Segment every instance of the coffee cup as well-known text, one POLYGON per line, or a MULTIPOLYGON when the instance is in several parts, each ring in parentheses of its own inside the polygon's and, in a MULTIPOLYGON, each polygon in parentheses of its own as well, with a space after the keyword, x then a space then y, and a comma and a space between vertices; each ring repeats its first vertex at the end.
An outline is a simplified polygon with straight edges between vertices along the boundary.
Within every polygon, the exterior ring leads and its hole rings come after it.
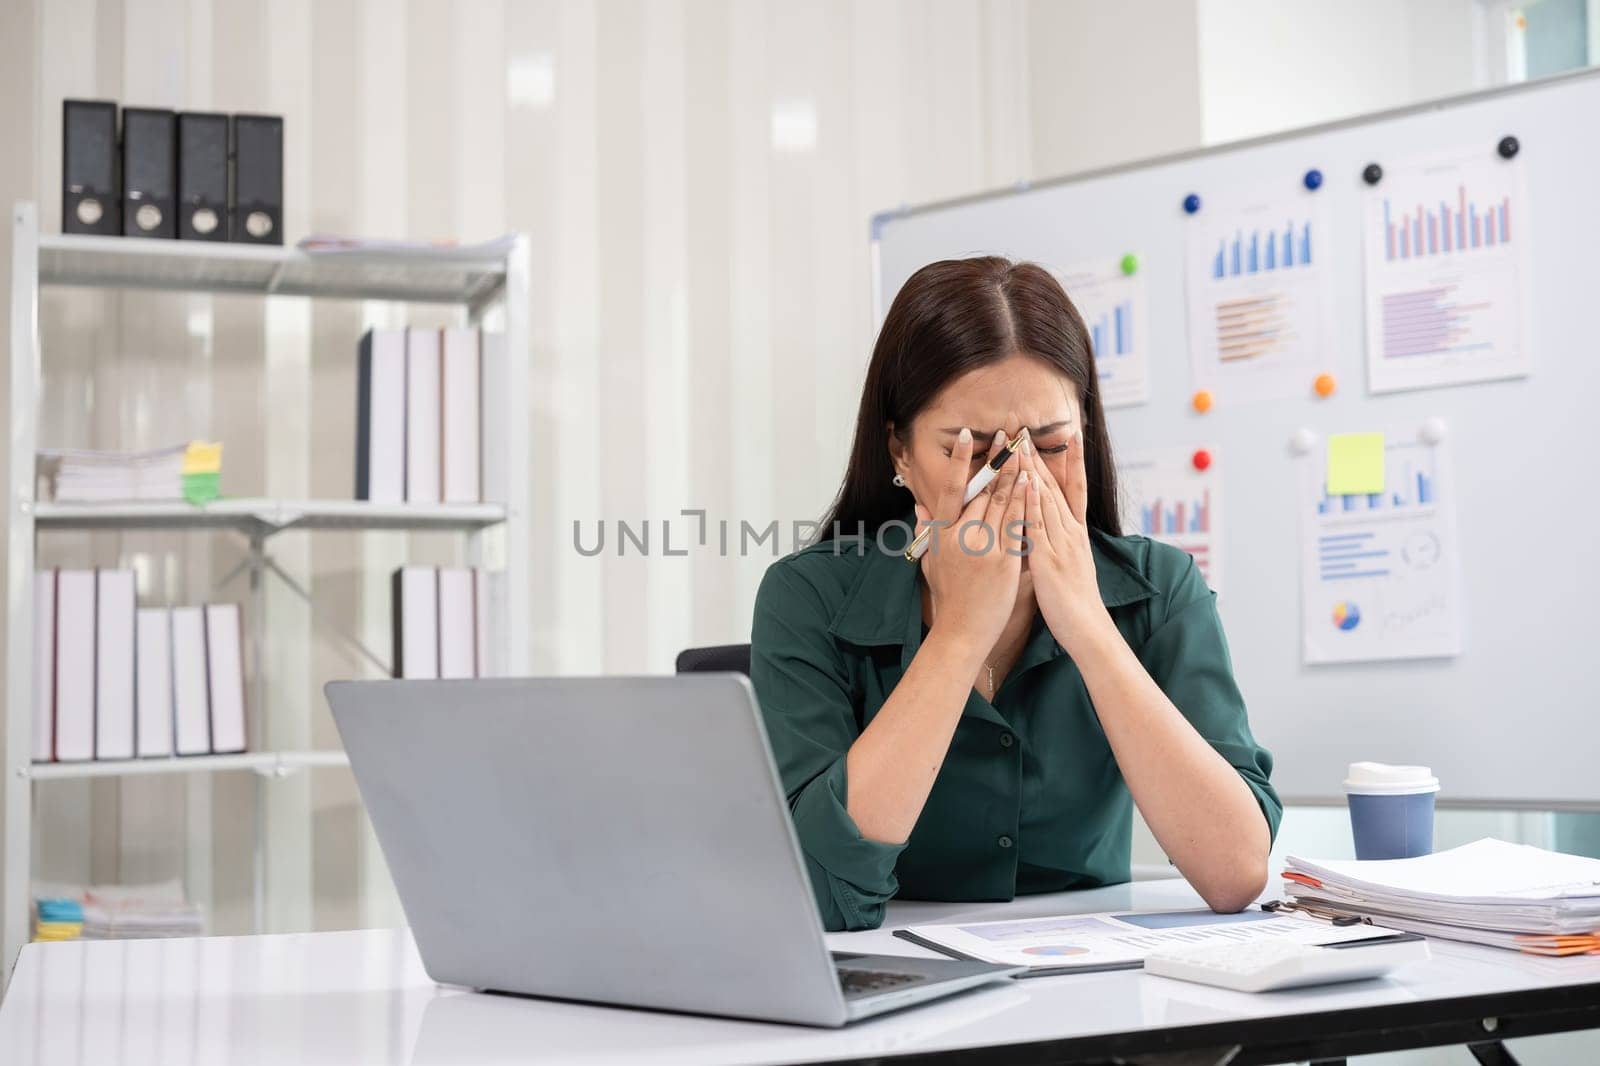
POLYGON ((1344 784, 1350 814, 1356 857, 1361 860, 1410 858, 1432 853, 1435 800, 1440 784, 1428 767, 1391 765, 1373 762, 1351 763, 1344 784))

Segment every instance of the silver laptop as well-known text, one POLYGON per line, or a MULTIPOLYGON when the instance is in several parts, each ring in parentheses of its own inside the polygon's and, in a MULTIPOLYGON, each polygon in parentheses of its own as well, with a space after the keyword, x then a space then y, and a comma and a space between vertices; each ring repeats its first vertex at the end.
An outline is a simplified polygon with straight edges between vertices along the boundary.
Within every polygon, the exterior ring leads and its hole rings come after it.
POLYGON ((751 687, 739 674, 697 674, 671 677, 334 682, 325 691, 428 975, 440 983, 547 997, 834 1027, 1007 977, 1019 969, 972 962, 869 955, 830 955, 751 687))

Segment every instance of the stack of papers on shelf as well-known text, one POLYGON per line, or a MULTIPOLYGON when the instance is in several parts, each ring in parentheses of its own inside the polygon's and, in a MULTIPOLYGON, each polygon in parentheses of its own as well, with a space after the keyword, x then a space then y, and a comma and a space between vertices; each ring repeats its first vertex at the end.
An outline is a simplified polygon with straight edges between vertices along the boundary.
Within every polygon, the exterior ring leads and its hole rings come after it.
POLYGON ((1375 861, 1314 861, 1290 856, 1283 875, 1288 893, 1300 904, 1320 912, 1367 917, 1392 927, 1435 937, 1509 948, 1542 955, 1600 954, 1600 859, 1563 854, 1487 838, 1465 846, 1417 858, 1375 861))
POLYGON ((181 882, 174 881, 132 886, 95 886, 78 890, 68 890, 56 886, 36 900, 35 939, 135 939, 198 936, 204 935, 204 918, 202 908, 185 900, 181 882), (71 928, 76 923, 82 932, 74 935, 71 928))
POLYGON ((137 452, 43 449, 37 453, 36 467, 40 498, 66 502, 98 502, 191 499, 198 503, 217 497, 222 445, 193 442, 154 450, 137 452))
POLYGON ((354 255, 378 255, 435 261, 446 260, 473 261, 504 258, 515 244, 515 234, 507 234, 494 239, 473 244, 460 244, 454 241, 401 240, 369 238, 324 234, 315 234, 298 241, 297 248, 308 255, 323 256, 354 255))
POLYGON ((76 890, 55 886, 36 900, 35 940, 96 939, 100 940, 198 936, 204 935, 204 918, 202 908, 185 900, 181 882, 174 881, 132 886, 97 886, 76 890))

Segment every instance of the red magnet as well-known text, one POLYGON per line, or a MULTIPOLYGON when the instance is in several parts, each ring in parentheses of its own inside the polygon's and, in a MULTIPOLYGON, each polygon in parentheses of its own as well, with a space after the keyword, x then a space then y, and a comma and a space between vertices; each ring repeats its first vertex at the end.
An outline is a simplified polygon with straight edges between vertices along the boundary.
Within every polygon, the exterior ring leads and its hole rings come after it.
POLYGON ((1197 449, 1193 454, 1192 459, 1192 463, 1195 469, 1202 472, 1208 469, 1212 463, 1212 457, 1210 452, 1205 449, 1197 449))

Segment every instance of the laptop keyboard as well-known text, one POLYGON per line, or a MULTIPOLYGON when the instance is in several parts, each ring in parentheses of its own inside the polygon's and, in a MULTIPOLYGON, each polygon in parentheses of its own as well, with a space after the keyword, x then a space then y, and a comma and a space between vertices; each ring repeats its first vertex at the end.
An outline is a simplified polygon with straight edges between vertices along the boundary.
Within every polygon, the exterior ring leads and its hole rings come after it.
POLYGON ((838 967, 837 971, 843 993, 847 996, 859 996, 882 992, 922 981, 920 976, 900 973, 838 967))

